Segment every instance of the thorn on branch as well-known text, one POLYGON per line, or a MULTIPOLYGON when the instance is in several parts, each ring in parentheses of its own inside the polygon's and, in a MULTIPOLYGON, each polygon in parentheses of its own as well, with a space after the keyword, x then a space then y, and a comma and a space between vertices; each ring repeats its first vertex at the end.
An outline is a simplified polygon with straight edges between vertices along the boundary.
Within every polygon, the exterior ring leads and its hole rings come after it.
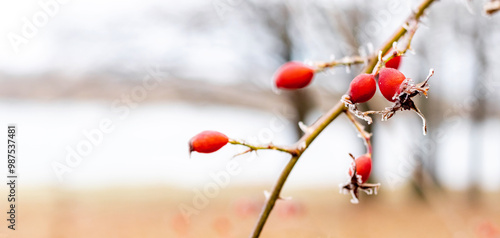
MULTIPOLYGON (((299 141, 299 143, 297 149, 300 151, 302 151, 306 149, 307 147, 307 143, 304 141, 299 141)), ((298 154, 293 154, 293 156, 295 156, 298 154)))
POLYGON ((302 132, 306 133, 310 133, 311 131, 310 127, 309 127, 306 125, 301 121, 300 122, 299 120, 298 125, 302 132))
POLYGON ((394 41, 392 45, 392 47, 395 51, 396 53, 398 50, 398 42, 396 41, 394 41))
MULTIPOLYGON (((269 200, 271 198, 271 194, 268 190, 264 190, 264 196, 266 200, 269 200)), ((278 200, 292 200, 292 197, 284 197, 284 198, 280 196, 279 195, 278 200)))
POLYGON ((269 200, 271 196, 270 192, 268 190, 264 190, 264 196, 266 200, 269 200))
POLYGON ((233 158, 235 158, 239 156, 243 155, 247 153, 249 153, 253 151, 254 151, 254 150, 250 148, 251 149, 248 149, 242 152, 238 153, 233 156, 233 158))

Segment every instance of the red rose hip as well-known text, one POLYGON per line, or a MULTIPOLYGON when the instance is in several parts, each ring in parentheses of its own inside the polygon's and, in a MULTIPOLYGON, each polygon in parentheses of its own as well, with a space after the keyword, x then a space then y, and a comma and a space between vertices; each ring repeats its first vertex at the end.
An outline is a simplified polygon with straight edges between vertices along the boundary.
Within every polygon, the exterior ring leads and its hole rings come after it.
MULTIPOLYGON (((361 180, 364 184, 368 179, 371 173, 372 165, 371 155, 369 154, 365 154, 355 159, 356 167, 356 174, 361 176, 361 180)), ((349 172, 350 176, 352 176, 352 169, 350 169, 349 172)))
POLYGON ((402 57, 400 56, 396 56, 394 57, 387 62, 386 62, 385 66, 388 68, 398 69, 400 65, 402 57))
POLYGON ((215 131, 203 131, 192 138, 189 143, 190 153, 194 151, 201 153, 210 153, 214 152, 218 150, 227 144, 229 140, 227 136, 219 132, 215 131))
POLYGON ((376 82, 374 76, 370 74, 361 74, 357 76, 351 81, 349 90, 348 94, 352 103, 362 103, 367 101, 371 99, 374 95, 376 91, 376 82))
POLYGON ((276 72, 274 76, 274 82, 277 88, 284 89, 298 89, 303 88, 310 84, 314 76, 314 69, 309 66, 299 62, 289 62, 282 65, 276 72))
POLYGON ((395 102, 397 97, 400 93, 401 88, 400 90, 401 85, 404 81, 406 78, 401 72, 396 69, 390 68, 384 68, 379 71, 379 88, 384 97, 388 100, 392 102, 395 102))

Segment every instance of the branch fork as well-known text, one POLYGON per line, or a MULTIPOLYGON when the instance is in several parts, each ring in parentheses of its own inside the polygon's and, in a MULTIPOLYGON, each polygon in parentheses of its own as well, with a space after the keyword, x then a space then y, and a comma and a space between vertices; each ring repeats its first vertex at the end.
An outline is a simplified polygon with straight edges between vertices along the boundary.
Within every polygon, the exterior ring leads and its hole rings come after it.
MULTIPOLYGON (((255 150, 266 149, 276 150, 288 153, 292 156, 283 170, 275 185, 271 191, 251 236, 255 238, 259 237, 266 222, 276 202, 280 197, 280 193, 288 176, 302 154, 325 128, 342 113, 346 113, 365 140, 368 152, 371 154, 370 134, 366 133, 362 127, 355 121, 351 111, 356 116, 364 118, 369 117, 370 112, 364 112, 356 113, 357 110, 349 110, 350 108, 357 109, 355 104, 349 104, 349 98, 344 98, 309 127, 303 125, 301 127, 305 133, 292 147, 286 147, 276 146, 271 144, 266 146, 256 146, 230 139, 229 143, 242 145, 248 147, 247 153, 255 150)), ((419 22, 425 11, 435 0, 423 0, 414 12, 412 12, 405 22, 405 27, 401 26, 382 46, 377 52, 387 53, 393 46, 403 46, 402 50, 395 49, 398 55, 403 55, 407 50, 411 49, 410 44, 419 22), (395 43, 405 36, 406 45, 403 42, 395 43)), ((356 57, 346 57, 340 60, 316 64, 316 68, 315 72, 320 72, 326 69, 341 65, 365 64, 363 72, 376 74, 382 65, 396 55, 392 53, 382 60, 378 60, 378 55, 373 55, 366 57, 354 56, 356 57)), ((415 85, 409 84, 398 97, 404 102, 399 105, 394 105, 387 114, 387 119, 391 117, 396 110, 403 109, 408 109, 418 110, 410 99, 414 96, 421 94, 426 95, 428 90, 427 79, 420 85, 415 85)), ((353 196, 353 201, 358 201, 359 190, 363 191, 369 194, 376 194, 380 184, 374 184, 360 183, 354 166, 350 182, 342 187, 345 191, 350 192, 353 196)), ((424 132, 425 130, 425 120, 424 122, 424 132)))

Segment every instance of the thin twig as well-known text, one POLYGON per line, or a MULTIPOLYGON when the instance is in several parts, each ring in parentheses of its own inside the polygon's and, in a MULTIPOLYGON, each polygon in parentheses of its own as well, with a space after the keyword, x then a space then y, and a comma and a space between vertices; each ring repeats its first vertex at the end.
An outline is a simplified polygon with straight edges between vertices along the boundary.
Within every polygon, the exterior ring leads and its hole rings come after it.
POLYGON ((335 60, 328 62, 316 63, 316 72, 320 72, 328 68, 330 68, 343 65, 348 66, 350 66, 356 64, 360 64, 367 63, 369 59, 369 57, 354 56, 348 56, 339 60, 335 60))
POLYGON ((383 65, 393 58, 397 56, 404 55, 407 51, 411 49, 411 43, 419 25, 417 20, 409 18, 405 24, 403 25, 407 32, 406 32, 404 41, 399 43, 395 41, 392 46, 394 49, 394 53, 390 54, 384 53, 386 52, 379 51, 379 57, 377 63, 375 67, 371 72, 376 75, 383 65), (383 58, 382 55, 386 55, 383 58))
POLYGON ((227 142, 231 144, 246 146, 250 149, 240 154, 237 155, 239 155, 253 151, 260 150, 275 150, 288 153, 294 155, 292 154, 296 154, 296 151, 292 148, 290 148, 282 146, 277 146, 272 144, 272 143, 265 145, 253 145, 243 141, 240 141, 231 139, 227 142))

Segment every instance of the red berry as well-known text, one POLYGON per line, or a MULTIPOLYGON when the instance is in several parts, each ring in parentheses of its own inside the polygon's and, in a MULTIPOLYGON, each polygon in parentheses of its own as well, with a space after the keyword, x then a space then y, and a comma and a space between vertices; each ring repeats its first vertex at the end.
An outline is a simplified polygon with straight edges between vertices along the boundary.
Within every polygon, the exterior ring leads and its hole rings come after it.
POLYGON ((351 81, 348 95, 349 94, 351 102, 356 103, 362 103, 367 101, 371 99, 375 93, 376 91, 376 82, 374 76, 370 74, 361 74, 357 76, 351 81))
POLYGON ((401 72, 396 69, 390 68, 384 68, 379 71, 379 87, 381 92, 386 99, 392 102, 396 101, 397 100, 393 97, 400 94, 400 89, 401 85, 406 78, 401 72))
POLYGON ((203 131, 192 138, 189 143, 190 148, 190 152, 195 151, 201 153, 210 153, 214 152, 218 150, 228 143, 228 137, 220 132, 214 131, 203 131))
MULTIPOLYGON (((361 176, 362 183, 365 183, 368 179, 370 175, 372 167, 372 163, 371 156, 370 154, 365 154, 355 159, 356 167, 356 173, 361 176)), ((352 169, 350 169, 349 172, 350 176, 352 176, 352 169)))
POLYGON ((287 62, 279 68, 276 72, 274 76, 274 81, 277 88, 284 89, 297 89, 305 87, 310 84, 313 78, 314 74, 314 69, 309 66, 299 62, 287 62))
POLYGON ((400 65, 402 56, 396 56, 394 57, 387 62, 386 62, 385 66, 388 68, 398 69, 400 65))

